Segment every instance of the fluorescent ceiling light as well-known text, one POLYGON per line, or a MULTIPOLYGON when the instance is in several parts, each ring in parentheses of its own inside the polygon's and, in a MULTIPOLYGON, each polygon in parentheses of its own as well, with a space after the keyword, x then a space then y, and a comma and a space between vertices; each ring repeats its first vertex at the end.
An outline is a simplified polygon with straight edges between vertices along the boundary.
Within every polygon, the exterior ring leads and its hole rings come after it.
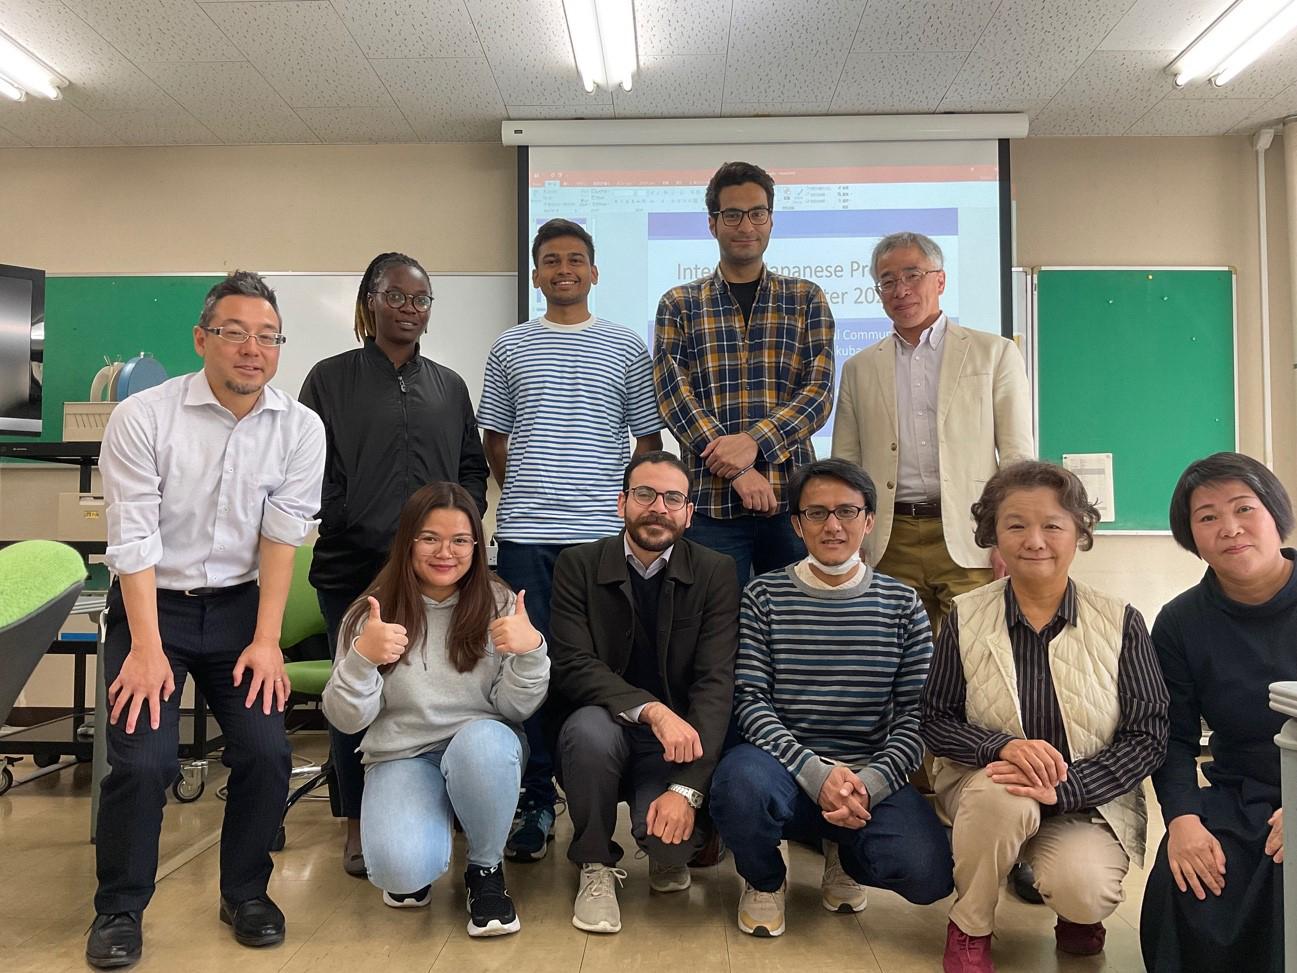
POLYGON ((0 71, 6 79, 28 92, 54 100, 62 98, 60 89, 68 84, 67 80, 4 33, 0 32, 0 71))
POLYGON ((1297 24, 1297 0, 1237 0, 1221 16, 1172 62, 1168 70, 1174 75, 1176 87, 1182 87, 1194 81, 1212 77, 1216 84, 1225 84, 1256 59, 1297 24))
POLYGON ((631 90, 633 75, 638 70, 633 0, 564 0, 564 9, 577 68, 586 92, 593 92, 597 85, 609 91, 619 84, 626 91, 631 90))
POLYGON ((15 101, 23 101, 26 97, 26 91, 11 82, 1 74, 0 77, 0 96, 11 99, 15 101))

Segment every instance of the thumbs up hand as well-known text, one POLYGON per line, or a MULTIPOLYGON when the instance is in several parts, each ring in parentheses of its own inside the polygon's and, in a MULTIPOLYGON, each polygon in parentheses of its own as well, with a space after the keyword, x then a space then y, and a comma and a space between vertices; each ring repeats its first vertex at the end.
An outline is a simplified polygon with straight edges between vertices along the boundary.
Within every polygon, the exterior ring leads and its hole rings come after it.
POLYGON ((539 648, 544 643, 541 634, 531 623, 526 611, 524 602, 525 590, 519 590, 512 613, 499 617, 490 623, 489 633, 497 652, 508 654, 523 654, 539 648))
POLYGON ((381 618, 379 602, 372 596, 368 598, 369 610, 364 629, 356 641, 354 648, 364 657, 376 665, 382 666, 398 661, 408 647, 407 631, 402 625, 384 623, 381 618))

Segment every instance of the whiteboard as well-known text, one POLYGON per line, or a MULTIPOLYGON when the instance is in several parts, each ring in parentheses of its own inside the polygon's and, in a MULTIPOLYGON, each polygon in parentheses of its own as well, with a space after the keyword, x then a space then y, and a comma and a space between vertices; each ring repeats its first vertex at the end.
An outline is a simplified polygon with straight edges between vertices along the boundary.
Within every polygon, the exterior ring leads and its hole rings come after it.
MULTIPOLYGON (((464 379, 474 405, 480 401, 484 365, 489 349, 500 333, 517 323, 517 274, 429 274, 434 298, 427 331, 420 344, 420 354, 454 370, 464 379)), ((319 360, 359 347, 354 331, 355 300, 362 274, 268 273, 263 275, 276 294, 287 340, 273 385, 296 398, 308 372, 319 360)))

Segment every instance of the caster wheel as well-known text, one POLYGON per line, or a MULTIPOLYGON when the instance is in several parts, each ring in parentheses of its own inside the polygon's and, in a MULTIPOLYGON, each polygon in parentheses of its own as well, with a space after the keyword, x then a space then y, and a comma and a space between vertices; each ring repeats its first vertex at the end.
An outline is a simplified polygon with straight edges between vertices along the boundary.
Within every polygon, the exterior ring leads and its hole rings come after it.
POLYGON ((14 778, 12 772, 7 765, 0 770, 0 795, 5 794, 12 786, 14 782, 14 778))
POLYGON ((278 830, 269 849, 273 852, 283 851, 286 843, 286 833, 285 828, 281 825, 278 830))
POLYGON ((180 803, 192 803, 201 797, 205 789, 205 781, 200 777, 196 779, 188 779, 183 774, 176 779, 171 788, 172 796, 180 803))

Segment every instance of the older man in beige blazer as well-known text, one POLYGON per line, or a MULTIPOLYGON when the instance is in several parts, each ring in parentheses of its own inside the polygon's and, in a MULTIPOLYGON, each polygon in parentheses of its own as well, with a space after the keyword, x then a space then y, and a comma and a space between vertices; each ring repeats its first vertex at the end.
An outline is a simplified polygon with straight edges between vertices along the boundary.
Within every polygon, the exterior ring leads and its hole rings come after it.
POLYGON ((883 238, 872 253, 871 272, 885 312, 894 324, 894 333, 850 358, 843 367, 832 442, 833 455, 862 465, 874 479, 879 491, 875 528, 866 540, 865 554, 878 570, 916 588, 936 631, 956 596, 993 580, 992 553, 975 546, 970 509, 988 479, 1004 464, 1034 455, 1028 382, 1022 357, 1014 343, 994 334, 966 329, 949 320, 939 306, 946 282, 942 251, 934 241, 918 233, 896 233, 883 238))

